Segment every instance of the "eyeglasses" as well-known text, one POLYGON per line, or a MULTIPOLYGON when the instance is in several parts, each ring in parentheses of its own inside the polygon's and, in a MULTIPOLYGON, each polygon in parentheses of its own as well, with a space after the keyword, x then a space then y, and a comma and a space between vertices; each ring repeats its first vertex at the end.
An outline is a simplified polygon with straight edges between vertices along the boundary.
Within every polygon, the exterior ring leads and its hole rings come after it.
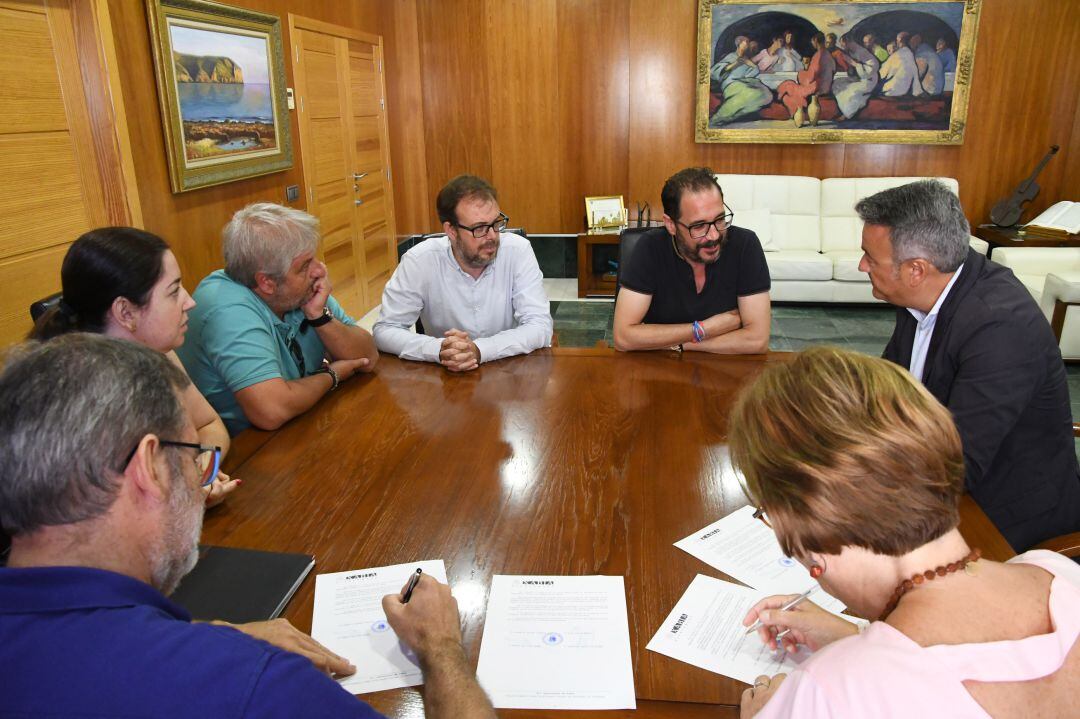
POLYGON ((704 239, 708 234, 710 227, 714 227, 721 235, 730 226, 734 216, 733 212, 729 211, 724 214, 711 221, 698 222, 688 225, 676 220, 676 223, 687 229, 692 239, 704 239))
MULTIPOLYGON (((222 449, 218 446, 205 446, 193 443, 164 440, 159 440, 162 446, 182 447, 196 449, 195 462, 201 473, 201 487, 206 487, 214 481, 220 469, 222 449)), ((124 466, 128 466, 138 449, 137 444, 125 459, 124 466)))
POLYGON ((305 360, 302 349, 296 337, 289 338, 288 347, 297 366, 301 379, 307 375, 305 360))
POLYGON ((503 231, 508 225, 510 219, 505 214, 500 213, 497 219, 491 223, 481 223, 469 227, 454 223, 461 230, 471 232, 472 236, 477 239, 483 239, 492 231, 499 233, 503 231))
POLYGON ((772 526, 769 520, 765 511, 762 507, 758 507, 752 515, 754 519, 758 519, 764 523, 767 527, 772 528, 772 526))

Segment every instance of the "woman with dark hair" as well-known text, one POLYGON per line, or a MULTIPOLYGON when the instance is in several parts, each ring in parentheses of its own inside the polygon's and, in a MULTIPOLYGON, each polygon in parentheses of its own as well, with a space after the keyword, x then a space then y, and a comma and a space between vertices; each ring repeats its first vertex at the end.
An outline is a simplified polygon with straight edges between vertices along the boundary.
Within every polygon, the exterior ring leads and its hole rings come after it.
POLYGON ((770 366, 739 398, 729 420, 731 457, 762 520, 771 527, 785 553, 802 563, 826 591, 872 622, 864 631, 808 601, 782 609, 794 596, 772 596, 758 602, 742 621, 747 627, 760 620, 759 637, 772 648, 806 646, 813 654, 788 676, 761 676, 743 695, 742 717, 1066 716, 1080 689, 1080 567, 1062 555, 1035 549, 1001 564, 987 560, 959 534, 959 501, 964 489, 964 460, 959 436, 948 410, 903 368, 881 359, 825 347, 803 351, 793 362, 770 366))
MULTIPOLYGON (((38 319, 29 339, 45 340, 70 332, 92 332, 136 342, 163 353, 183 370, 174 350, 183 343, 188 321, 187 314, 195 303, 182 284, 177 260, 164 241, 152 233, 130 227, 106 227, 86 232, 71 245, 61 266, 62 299, 38 319)), ((184 402, 198 432, 200 444, 221 447, 223 456, 228 451, 230 440, 224 422, 192 383, 185 391, 184 402)), ((208 507, 219 503, 242 482, 219 472, 218 477, 207 489, 206 503, 208 507)))

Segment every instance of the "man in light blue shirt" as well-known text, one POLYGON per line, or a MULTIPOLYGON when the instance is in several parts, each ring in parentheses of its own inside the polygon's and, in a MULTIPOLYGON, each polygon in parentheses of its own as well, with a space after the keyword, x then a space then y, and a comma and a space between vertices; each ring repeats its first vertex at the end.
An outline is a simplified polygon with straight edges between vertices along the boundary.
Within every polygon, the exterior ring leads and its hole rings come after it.
POLYGON ((909 371, 920 383, 923 379, 925 364, 936 321, 942 305, 963 269, 963 263, 954 272, 929 312, 924 312, 913 307, 907 307, 908 311, 917 320, 915 335, 909 367, 909 371))
POLYGON ((379 319, 373 330, 378 349, 406 359, 441 363, 452 371, 469 371, 486 362, 550 346, 553 326, 542 277, 529 240, 504 231, 509 220, 499 209, 495 189, 481 178, 464 174, 451 180, 438 194, 437 208, 446 236, 429 238, 407 252, 384 290, 379 319), (426 334, 413 333, 410 328, 419 319, 426 334))
POLYGON ((906 368, 952 413, 963 444, 966 488, 1016 551, 1024 551, 1047 539, 1080 530, 1080 469, 1075 452, 1067 375, 1056 340, 1044 315, 1030 293, 1011 271, 987 259, 969 246, 970 228, 957 196, 938 181, 921 181, 882 191, 859 201, 854 208, 863 221, 861 270, 868 273, 875 296, 897 306, 896 326, 882 356, 906 368))
POLYGON ((358 371, 371 371, 379 355, 370 334, 355 324, 330 294, 331 286, 325 265, 315 257, 319 241, 318 220, 306 212, 270 203, 256 203, 238 211, 222 232, 226 269, 213 272, 198 285, 185 343, 176 352, 196 385, 222 418, 232 435, 252 425, 269 431, 311 408, 320 398, 358 371))

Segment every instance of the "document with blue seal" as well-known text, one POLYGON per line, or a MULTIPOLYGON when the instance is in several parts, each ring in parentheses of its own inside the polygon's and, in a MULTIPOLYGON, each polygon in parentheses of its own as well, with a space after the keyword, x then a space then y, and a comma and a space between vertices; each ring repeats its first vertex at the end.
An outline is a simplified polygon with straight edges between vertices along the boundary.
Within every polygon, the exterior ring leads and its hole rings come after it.
POLYGON ((636 709, 624 582, 622 576, 498 576, 493 577, 476 677, 497 708, 542 709, 636 709))
POLYGON ((382 608, 383 595, 400 593, 411 579, 418 576, 417 569, 443 583, 447 583, 445 566, 443 560, 429 560, 397 565, 316 575, 316 581, 311 636, 332 651, 349 660, 358 669, 354 675, 340 679, 339 683, 351 693, 358 694, 422 684, 423 678, 417 658, 400 641, 388 622, 382 608))

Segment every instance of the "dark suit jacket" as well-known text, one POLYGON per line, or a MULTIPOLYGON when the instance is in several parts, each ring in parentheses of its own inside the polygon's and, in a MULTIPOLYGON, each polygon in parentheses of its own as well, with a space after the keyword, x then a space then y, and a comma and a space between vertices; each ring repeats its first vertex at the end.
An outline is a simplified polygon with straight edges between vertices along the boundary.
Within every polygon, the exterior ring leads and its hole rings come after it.
MULTIPOLYGON (((923 382, 927 389, 952 412, 961 436, 966 468, 966 488, 1017 552, 1023 551, 1048 538, 1080 530, 1080 475, 1075 452, 1067 378, 1059 348, 1046 319, 1027 290, 1010 271, 971 250, 961 272, 939 311, 925 363, 923 382)), ((918 323, 906 308, 898 308, 896 326, 883 356, 907 369, 918 323)))

